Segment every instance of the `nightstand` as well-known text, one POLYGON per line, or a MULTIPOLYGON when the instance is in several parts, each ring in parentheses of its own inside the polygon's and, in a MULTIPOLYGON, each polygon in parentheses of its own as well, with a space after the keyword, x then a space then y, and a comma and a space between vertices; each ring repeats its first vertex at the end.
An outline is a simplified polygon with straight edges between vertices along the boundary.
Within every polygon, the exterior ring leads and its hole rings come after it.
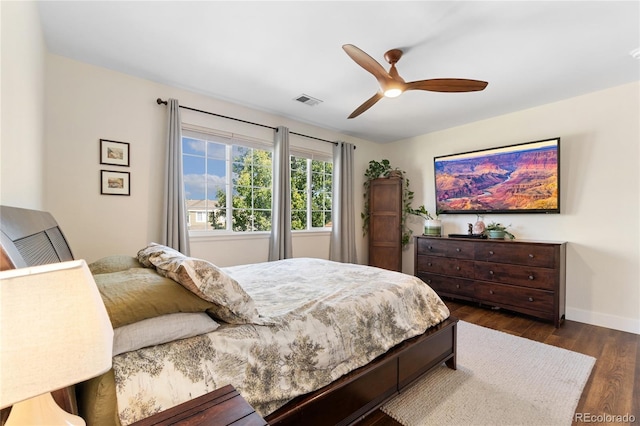
POLYGON ((132 424, 131 426, 174 425, 196 425, 225 426, 229 425, 238 426, 264 426, 268 423, 248 404, 232 385, 227 385, 209 393, 183 403, 132 424))

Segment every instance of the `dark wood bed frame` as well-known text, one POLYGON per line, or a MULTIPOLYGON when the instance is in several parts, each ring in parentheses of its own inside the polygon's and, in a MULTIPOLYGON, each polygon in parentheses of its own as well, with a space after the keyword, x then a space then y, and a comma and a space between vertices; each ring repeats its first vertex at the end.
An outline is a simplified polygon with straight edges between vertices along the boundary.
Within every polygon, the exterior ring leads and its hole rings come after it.
MULTIPOLYGON (((442 323, 427 330, 424 334, 402 342, 370 363, 351 372, 321 389, 296 398, 266 417, 270 425, 346 425, 356 423, 403 390, 421 376, 443 362, 451 369, 456 369, 456 346, 457 318, 451 317, 442 323)), ((52 215, 48 212, 4 206, 0 206, 0 270, 73 260, 73 256, 65 237, 52 215)), ((67 411, 77 414, 76 398, 72 387, 54 393, 55 400, 67 411)))

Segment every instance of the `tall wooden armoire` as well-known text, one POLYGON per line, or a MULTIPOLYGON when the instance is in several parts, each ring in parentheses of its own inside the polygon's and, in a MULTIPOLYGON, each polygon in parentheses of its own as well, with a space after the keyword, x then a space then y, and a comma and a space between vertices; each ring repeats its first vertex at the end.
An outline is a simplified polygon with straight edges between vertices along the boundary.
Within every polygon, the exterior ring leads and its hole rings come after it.
POLYGON ((399 177, 372 179, 369 188, 369 223, 368 227, 369 241, 369 265, 396 271, 402 271, 401 217, 402 213, 402 201, 403 179, 399 177))

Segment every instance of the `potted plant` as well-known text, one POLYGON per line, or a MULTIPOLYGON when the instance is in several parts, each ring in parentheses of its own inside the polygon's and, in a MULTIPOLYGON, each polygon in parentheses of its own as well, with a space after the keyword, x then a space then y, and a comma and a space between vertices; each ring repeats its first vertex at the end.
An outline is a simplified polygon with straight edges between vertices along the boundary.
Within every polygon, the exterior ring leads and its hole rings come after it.
POLYGON ((405 172, 397 168, 392 168, 388 159, 384 159, 380 161, 371 160, 367 169, 364 174, 366 178, 364 184, 364 212, 360 213, 363 220, 363 235, 367 235, 369 223, 369 192, 370 182, 375 179, 382 178, 390 178, 395 177, 403 179, 402 210, 401 223, 401 244, 404 249, 410 242, 412 231, 407 224, 407 217, 410 213, 414 192, 409 189, 409 179, 405 177, 405 172))
POLYGON ((434 219, 432 215, 427 211, 424 205, 420 205, 417 209, 410 209, 410 214, 422 217, 425 221, 424 230, 424 235, 431 236, 442 236, 442 223, 438 216, 434 219))
POLYGON ((499 223, 491 222, 486 227, 484 232, 488 238, 493 239, 504 239, 507 235, 511 240, 516 238, 515 236, 507 230, 511 225, 505 226, 499 223))

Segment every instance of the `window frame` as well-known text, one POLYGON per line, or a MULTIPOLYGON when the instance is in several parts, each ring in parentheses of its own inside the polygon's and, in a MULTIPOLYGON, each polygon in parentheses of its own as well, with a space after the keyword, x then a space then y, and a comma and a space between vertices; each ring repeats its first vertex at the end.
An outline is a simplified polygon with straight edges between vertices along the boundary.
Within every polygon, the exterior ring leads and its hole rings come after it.
MULTIPOLYGON (((226 229, 213 229, 208 220, 205 222, 207 229, 188 229, 190 238, 195 237, 199 239, 218 238, 248 238, 257 237, 261 238, 270 234, 271 230, 253 231, 233 231, 233 209, 232 204, 234 187, 233 182, 233 146, 258 149, 270 152, 273 157, 274 149, 273 142, 264 140, 216 130, 183 124, 181 137, 202 140, 205 144, 209 142, 225 144, 225 182, 224 186, 226 202, 224 207, 225 213, 226 229)), ((318 161, 332 163, 331 178, 333 183, 333 159, 331 154, 298 147, 290 147, 290 165, 294 158, 303 158, 307 160, 306 218, 307 222, 306 229, 290 230, 294 234, 311 233, 328 233, 333 229, 329 226, 320 227, 312 227, 312 203, 313 185, 311 161, 318 161)), ((271 192, 273 192, 273 167, 271 173, 271 192)), ((184 162, 184 151, 182 155, 183 167, 183 179, 185 175, 184 162)), ((329 196, 333 208, 332 190, 329 190, 329 196)), ((207 205, 206 216, 210 214, 217 209, 209 210, 207 205)), ((185 197, 185 207, 189 216, 188 204, 185 197)), ((207 156, 206 151, 203 155, 206 164, 207 156)), ((206 186, 206 177, 203 177, 206 186)), ((207 171, 205 166, 205 176, 207 171)))

